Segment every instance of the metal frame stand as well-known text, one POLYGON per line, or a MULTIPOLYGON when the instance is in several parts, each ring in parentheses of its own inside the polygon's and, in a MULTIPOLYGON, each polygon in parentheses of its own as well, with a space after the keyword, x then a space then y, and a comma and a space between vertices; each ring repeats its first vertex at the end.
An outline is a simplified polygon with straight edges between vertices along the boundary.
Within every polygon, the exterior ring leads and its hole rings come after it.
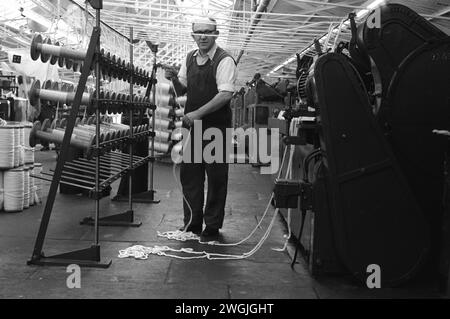
MULTIPOLYGON (((126 212, 118 214, 103 217, 98 220, 99 226, 109 226, 132 227, 138 227, 142 225, 142 222, 135 222, 134 219, 133 203, 132 190, 133 173, 134 171, 133 146, 135 142, 133 135, 133 109, 130 104, 129 113, 130 120, 129 123, 130 130, 129 137, 129 167, 127 173, 129 181, 129 190, 128 199, 129 208, 126 212)), ((133 97, 133 72, 134 68, 133 61, 133 28, 130 26, 130 40, 129 38, 130 46, 130 97, 133 97)), ((95 225, 96 220, 91 217, 86 217, 79 223, 83 225, 95 225)), ((97 127, 99 130, 99 124, 98 122, 99 114, 97 114, 97 127)), ((100 135, 97 132, 97 137, 100 135)), ((97 203, 100 200, 96 199, 97 203)))
MULTIPOLYGON (((94 223, 95 227, 95 236, 93 245, 88 248, 69 252, 47 257, 42 250, 48 226, 63 168, 69 153, 69 147, 77 114, 80 106, 83 93, 92 64, 95 59, 96 85, 96 96, 98 100, 100 85, 100 69, 98 57, 100 52, 100 36, 101 32, 100 23, 100 11, 102 8, 102 1, 91 1, 91 5, 96 11, 96 25, 93 30, 86 56, 84 60, 83 67, 71 111, 68 120, 59 156, 51 184, 43 214, 32 257, 27 263, 29 265, 47 265, 60 266, 74 264, 85 267, 108 268, 113 261, 101 262, 99 239, 99 202, 97 198, 96 203, 96 210, 94 223)), ((98 193, 99 189, 99 157, 97 157, 96 164, 96 184, 95 188, 98 193)), ((96 110, 97 118, 97 129, 96 146, 99 147, 99 111, 97 106, 96 110)))
MULTIPOLYGON (((132 194, 132 197, 135 203, 141 203, 156 204, 160 203, 160 200, 155 198, 156 191, 154 188, 154 163, 155 159, 154 148, 154 144, 155 134, 152 133, 151 140, 150 170, 150 176, 149 189, 148 191, 135 194, 132 194)), ((157 67, 156 58, 158 46, 154 44, 148 45, 153 53, 153 65, 150 83, 149 84, 146 95, 148 97, 150 94, 150 90, 152 93, 152 99, 151 103, 156 106, 156 82, 157 84, 156 75, 157 67)), ((152 132, 154 133, 155 127, 155 118, 156 112, 155 107, 152 111, 152 132)), ((126 199, 118 195, 113 199, 116 201, 125 201, 126 199)), ((129 195, 132 192, 131 187, 131 179, 129 182, 129 195)))

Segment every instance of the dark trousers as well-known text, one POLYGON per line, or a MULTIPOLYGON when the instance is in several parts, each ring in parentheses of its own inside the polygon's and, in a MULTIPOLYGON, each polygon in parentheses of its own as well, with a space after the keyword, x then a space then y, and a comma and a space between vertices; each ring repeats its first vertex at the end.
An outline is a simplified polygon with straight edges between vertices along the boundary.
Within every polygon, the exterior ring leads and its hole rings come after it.
MULTIPOLYGON (((191 206, 192 212, 192 218, 191 225, 203 225, 203 219, 207 226, 218 229, 222 227, 223 224, 228 181, 228 163, 182 163, 180 170, 180 177, 184 195, 191 206), (204 190, 205 174, 206 173, 208 186, 206 204, 203 211, 204 201, 204 190)), ((186 225, 190 219, 191 213, 189 207, 183 199, 184 219, 186 225)))
MULTIPOLYGON (((191 225, 198 226, 202 225, 204 220, 206 226, 217 229, 222 228, 223 224, 228 182, 228 164, 225 160, 225 155, 222 162, 205 163, 205 160, 201 163, 194 163, 194 158, 193 153, 195 148, 195 144, 201 143, 202 154, 205 147, 208 143, 207 141, 195 141, 193 136, 190 137, 190 151, 192 151, 189 162, 182 162, 180 169, 180 178, 183 189, 183 193, 192 209, 192 218, 191 225), (207 179, 207 186, 206 206, 204 197, 205 179, 205 174, 207 179)), ((185 225, 189 222, 191 216, 191 212, 185 200, 183 200, 184 220, 185 225)), ((224 137, 226 128, 220 128, 224 137)), ((204 125, 203 132, 208 126, 204 125)), ((225 153, 225 142, 223 152, 225 153)))

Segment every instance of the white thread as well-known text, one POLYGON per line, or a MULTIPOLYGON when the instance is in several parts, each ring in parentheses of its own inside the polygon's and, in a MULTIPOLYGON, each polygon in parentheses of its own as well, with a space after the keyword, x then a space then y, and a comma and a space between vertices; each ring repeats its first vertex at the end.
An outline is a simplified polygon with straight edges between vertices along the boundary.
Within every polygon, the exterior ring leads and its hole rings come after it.
POLYGON ((15 152, 14 137, 14 133, 15 129, 11 126, 0 126, 0 168, 13 168, 15 165, 14 158, 15 152))
POLYGON ((157 86, 156 87, 156 98, 163 96, 165 96, 169 95, 169 92, 171 87, 170 83, 159 82, 157 86))
POLYGON ((27 164, 33 164, 35 159, 35 151, 34 147, 29 147, 25 146, 24 149, 24 163, 27 164))
POLYGON ((177 99, 176 100, 179 105, 184 108, 187 100, 187 96, 186 95, 182 96, 177 97, 177 99))
POLYGON ((156 110, 156 115, 161 118, 161 117, 165 117, 167 119, 169 117, 170 109, 166 106, 161 106, 159 104, 156 110))
POLYGON ((24 141, 24 127, 23 125, 19 125, 19 131, 18 129, 19 135, 19 146, 18 144, 19 150, 19 166, 22 166, 24 163, 24 147, 23 149, 24 141))
POLYGON ((29 169, 28 167, 24 167, 24 173, 23 192, 23 199, 24 197, 23 208, 25 209, 29 208, 29 178, 30 180, 29 173, 29 169))
MULTIPOLYGON (((42 183, 40 179, 36 177, 35 179, 34 177, 34 185, 35 191, 34 189, 35 197, 35 202, 36 204, 41 203, 42 195, 42 183)), ((42 164, 40 163, 35 163, 34 166, 33 171, 33 175, 36 176, 41 177, 42 175, 42 164)))
POLYGON ((25 144, 24 137, 25 139, 24 130, 24 125, 19 125, 19 129, 20 143, 21 146, 24 146, 25 144))
POLYGON ((23 210, 24 202, 24 172, 23 168, 16 168, 4 172, 4 210, 7 212, 17 212, 23 210))
POLYGON ((26 122, 24 125, 24 143, 23 145, 27 147, 30 147, 29 141, 30 133, 32 129, 33 124, 30 122, 26 122))
POLYGON ((0 171, 0 211, 3 210, 4 204, 4 175, 3 171, 0 171))
POLYGON ((168 130, 170 125, 170 121, 169 120, 159 119, 161 118, 156 118, 156 115, 155 118, 155 131, 159 129, 160 130, 164 129, 168 130))
POLYGON ((171 134, 169 132, 163 131, 155 131, 155 137, 159 138, 162 142, 168 142, 170 140, 171 134))
POLYGON ((168 143, 158 142, 154 141, 154 148, 155 152, 166 153, 169 151, 170 145, 168 143))
MULTIPOLYGON (((255 246, 254 248, 247 252, 240 255, 209 253, 205 251, 195 251, 190 248, 184 248, 180 250, 175 250, 165 246, 156 246, 152 248, 140 246, 133 246, 124 251, 119 252, 119 258, 133 257, 140 259, 147 259, 149 254, 153 254, 162 255, 174 258, 183 259, 193 259, 204 258, 211 260, 245 259, 253 255, 263 244, 268 237, 272 228, 279 210, 278 208, 275 210, 270 223, 267 229, 262 237, 255 246), (184 257, 165 253, 165 251, 181 252, 191 254, 198 255, 196 256, 184 257)), ((200 244, 205 244, 221 246, 236 246, 248 240, 259 227, 267 213, 271 204, 273 197, 273 193, 272 193, 262 217, 256 226, 247 237, 237 243, 227 244, 222 244, 215 241, 205 242, 201 242, 199 237, 187 232, 181 231, 166 232, 162 233, 158 232, 158 236, 182 241, 189 240, 197 240, 200 244)), ((183 199, 187 204, 191 213, 190 219, 184 230, 189 226, 192 220, 192 209, 184 195, 177 179, 175 169, 177 164, 173 164, 173 173, 178 187, 183 195, 183 199)), ((280 169, 278 174, 278 178, 281 176, 282 170, 286 156, 287 148, 285 148, 280 169)), ((190 135, 189 133, 186 143, 188 142, 190 135)))
POLYGON ((160 95, 159 98, 157 94, 158 99, 157 106, 158 104, 157 113, 159 108, 165 108, 167 109, 169 107, 170 95, 160 95))
POLYGON ((175 116, 178 117, 182 117, 184 114, 184 108, 179 108, 181 109, 176 109, 175 112, 175 116))
POLYGON ((19 145, 19 166, 23 166, 25 161, 24 159, 25 157, 25 150, 23 146, 21 145, 19 145))
POLYGON ((20 163, 20 136, 19 127, 16 125, 14 125, 14 167, 18 167, 20 163))
POLYGON ((34 165, 30 165, 32 166, 29 166, 29 205, 32 206, 35 204, 35 194, 34 179, 31 175, 33 174, 34 170, 34 165))

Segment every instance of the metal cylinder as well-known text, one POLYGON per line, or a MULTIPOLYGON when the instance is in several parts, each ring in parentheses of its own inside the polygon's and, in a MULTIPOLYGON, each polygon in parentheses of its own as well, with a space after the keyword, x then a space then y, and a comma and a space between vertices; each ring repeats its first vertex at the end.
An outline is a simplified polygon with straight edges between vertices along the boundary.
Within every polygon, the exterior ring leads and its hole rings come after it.
MULTIPOLYGON (((37 144, 37 139, 43 140, 54 143, 62 144, 65 132, 63 129, 51 129, 49 120, 45 120, 42 125, 38 121, 34 123, 33 127, 30 133, 29 141, 32 148, 37 144)), ((84 150, 90 150, 94 142, 95 134, 90 136, 90 138, 86 136, 82 138, 76 134, 72 134, 70 145, 84 150)))
MULTIPOLYGON (((45 89, 40 89, 40 81, 36 80, 31 87, 29 91, 29 98, 31 106, 36 106, 38 103, 38 99, 46 100, 48 101, 64 103, 68 105, 72 104, 75 98, 75 92, 66 92, 56 91, 45 89)), ((92 102, 92 97, 90 93, 83 93, 81 103, 84 105, 90 105, 92 102)))
POLYGON ((42 40, 42 36, 39 34, 35 34, 32 40, 30 51, 31 57, 33 60, 37 60, 41 55, 41 60, 46 63, 51 56, 63 57, 63 58, 71 60, 83 60, 86 56, 87 51, 82 51, 70 49, 56 45, 52 45, 48 40, 47 43, 42 40))

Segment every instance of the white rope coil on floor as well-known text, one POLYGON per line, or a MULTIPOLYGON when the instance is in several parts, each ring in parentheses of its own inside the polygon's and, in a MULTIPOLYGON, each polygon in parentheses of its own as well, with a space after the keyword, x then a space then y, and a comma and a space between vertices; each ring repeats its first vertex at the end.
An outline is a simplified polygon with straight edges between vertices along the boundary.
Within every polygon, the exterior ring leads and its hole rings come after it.
POLYGON ((0 168, 2 169, 9 168, 13 168, 15 165, 14 159, 15 153, 15 140, 14 136, 15 128, 11 126, 0 126, 0 168))
MULTIPOLYGON (((279 208, 275 209, 269 225, 261 238, 258 242, 251 250, 240 255, 212 253, 204 251, 195 251, 191 248, 183 248, 178 250, 165 246, 144 247, 139 245, 130 247, 119 252, 119 258, 133 257, 137 259, 147 259, 150 254, 155 254, 180 259, 195 259, 204 258, 210 260, 232 260, 248 258, 258 251, 268 237, 278 214, 279 208), (191 254, 191 256, 181 256, 165 253, 169 251, 174 252, 191 254)), ((179 231, 157 232, 158 236, 174 240, 180 241, 195 240, 202 244, 205 244, 219 246, 236 246, 241 244, 250 239, 262 223, 269 210, 273 197, 273 193, 270 198, 263 214, 256 226, 250 233, 250 234, 238 242, 225 244, 214 241, 204 242, 201 241, 200 237, 190 232, 179 231)), ((288 148, 285 148, 280 169, 277 177, 280 178, 285 160, 288 148)), ((174 177, 181 192, 183 193, 180 185, 175 173, 175 169, 176 165, 174 163, 173 170, 174 177)), ((191 222, 192 218, 192 210, 184 195, 183 197, 191 211, 191 218, 188 223, 187 228, 191 222)), ((290 168, 286 173, 286 177, 289 174, 290 168)))
POLYGON ((136 259, 146 260, 152 254, 171 257, 181 259, 185 259, 204 258, 203 253, 201 252, 196 252, 192 250, 194 249, 188 248, 174 249, 167 246, 160 246, 148 247, 140 245, 136 245, 119 251, 118 258, 126 258, 133 257, 136 259), (200 256, 195 257, 189 256, 191 257, 186 257, 168 254, 166 252, 168 251, 182 253, 192 254, 196 254, 200 256))
POLYGON ((14 168, 4 172, 4 210, 7 212, 15 212, 22 211, 24 206, 24 168, 14 168))

